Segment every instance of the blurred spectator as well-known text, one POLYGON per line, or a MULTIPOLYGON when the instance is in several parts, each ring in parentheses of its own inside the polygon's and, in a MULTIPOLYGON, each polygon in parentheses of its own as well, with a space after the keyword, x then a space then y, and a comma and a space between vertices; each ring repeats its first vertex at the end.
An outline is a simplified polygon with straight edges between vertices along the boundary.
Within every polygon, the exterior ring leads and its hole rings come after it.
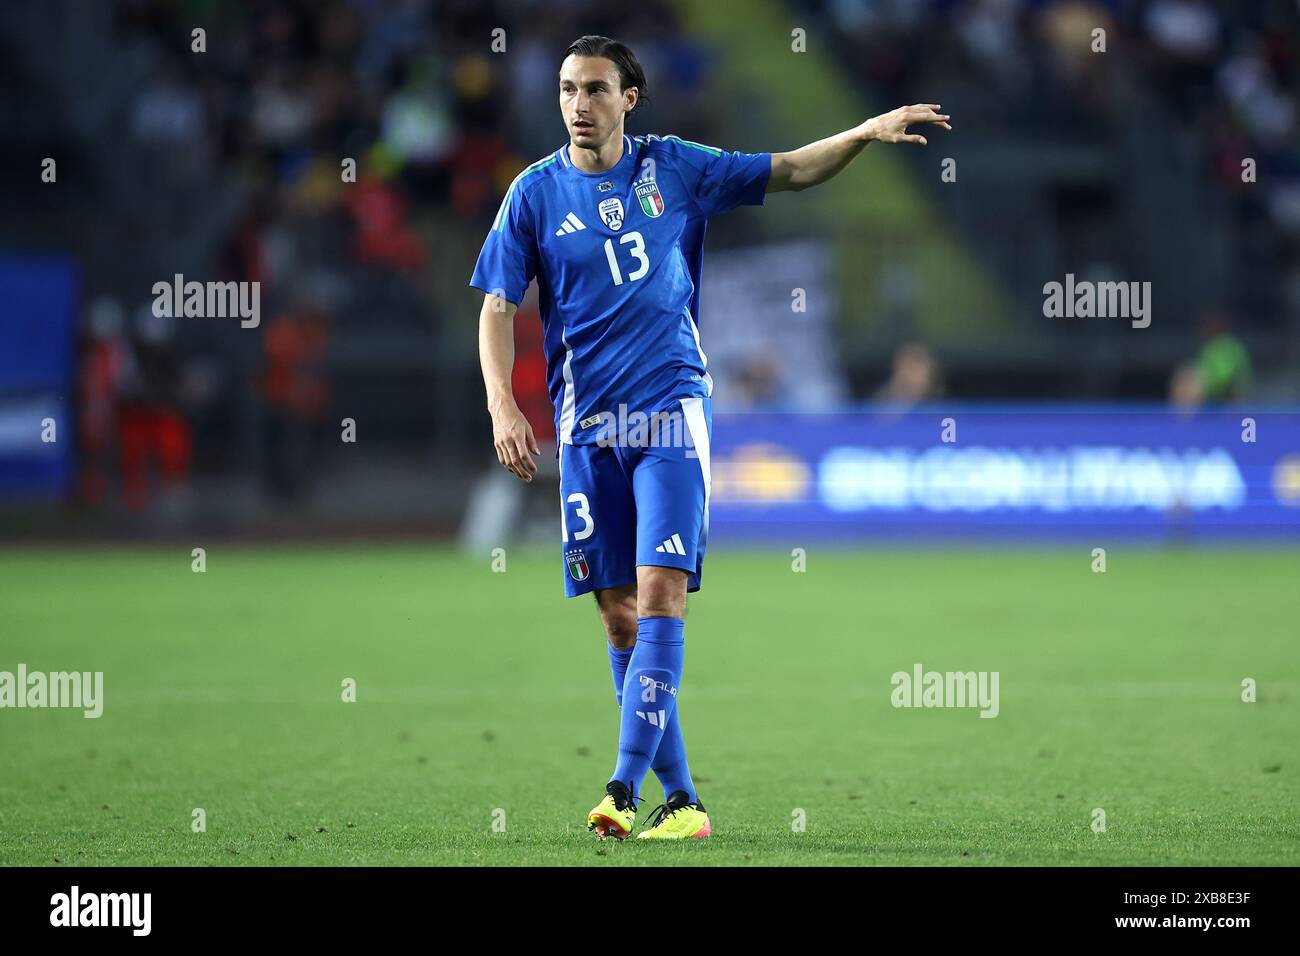
POLYGON ((1106 60, 1098 58, 1094 50, 1094 30, 1104 30, 1108 39, 1115 31, 1115 21, 1102 3, 1085 0, 1059 0, 1046 6, 1041 15, 1039 30, 1051 49, 1052 67, 1070 87, 1081 93, 1085 92, 1082 82, 1089 73, 1104 73, 1107 68, 1106 60))
POLYGON ((543 330, 535 295, 529 295, 517 311, 514 324, 516 352, 512 378, 512 387, 516 402, 532 427, 544 457, 554 454, 555 437, 553 411, 547 380, 547 362, 543 342, 543 330))
POLYGON ((407 204, 394 187, 374 175, 365 175, 346 193, 345 205, 352 218, 355 230, 355 247, 357 260, 364 264, 383 264, 399 271, 418 273, 426 266, 427 254, 423 241, 407 222, 407 204))
POLYGON ((1215 310, 1206 313, 1201 322, 1199 331, 1204 343, 1195 360, 1195 365, 1203 400, 1208 403, 1234 402, 1243 398, 1249 386, 1251 377, 1251 365, 1247 351, 1241 341, 1232 334, 1227 317, 1215 310))
POLYGON ((163 494, 173 499, 185 490, 188 483, 193 434, 183 412, 181 367, 174 348, 174 319, 156 317, 148 304, 137 312, 134 331, 134 361, 129 364, 129 374, 123 377, 122 399, 119 414, 119 442, 123 500, 129 509, 139 511, 144 509, 154 488, 153 476, 156 472, 163 494))
POLYGON ((80 451, 80 471, 78 499, 83 504, 97 506, 106 503, 113 467, 113 455, 118 428, 119 394, 126 379, 133 374, 133 360, 124 332, 124 316, 120 302, 110 297, 100 297, 91 304, 83 334, 80 373, 78 380, 80 451))
POLYGON ((311 103, 300 73, 292 72, 286 66, 274 63, 265 67, 253 84, 251 120, 254 133, 260 143, 274 147, 288 146, 302 139, 308 130, 312 119, 311 103))
POLYGON ((957 35, 976 64, 995 82, 1004 87, 1014 87, 1023 83, 1027 76, 1028 66, 1021 49, 1023 39, 1018 26, 1019 0, 974 0, 959 14, 960 20, 957 35))
POLYGON ((192 146, 204 137, 205 116, 201 98, 195 86, 186 83, 176 66, 165 61, 152 81, 139 92, 133 106, 131 121, 131 130, 136 139, 145 144, 167 147, 192 146))
POLYGON ((938 363, 933 353, 926 345, 914 342, 902 345, 894 353, 890 378, 878 391, 875 397, 876 401, 890 406, 892 410, 904 411, 915 405, 932 401, 940 397, 942 393, 938 363))
POLYGON ((778 366, 778 357, 765 350, 758 350, 746 357, 735 374, 733 385, 737 392, 729 400, 731 407, 740 408, 764 406, 778 403, 782 398, 780 387, 780 370, 778 366))
POLYGON ((328 322, 324 311, 315 305, 302 304, 290 312, 275 318, 269 323, 263 339, 264 353, 263 395, 266 403, 266 485, 271 494, 280 500, 292 500, 308 494, 312 487, 311 479, 318 466, 329 394, 327 360, 328 342, 328 322))
POLYGON ((1167 100, 1177 105, 1185 117, 1192 118, 1204 102, 1211 84, 1219 42, 1220 24, 1217 11, 1204 0, 1155 0, 1146 11, 1144 25, 1154 49, 1154 75, 1167 100))
POLYGON ((1213 56, 1217 48, 1219 29, 1218 13, 1206 0, 1154 0, 1147 9, 1145 17, 1146 29, 1156 47, 1174 60, 1204 64, 1213 56))
POLYGON ((1178 365, 1171 376, 1169 392, 1169 401, 1175 408, 1188 412, 1198 410, 1202 403, 1202 390, 1199 375, 1194 364, 1189 362, 1178 365))
POLYGON ((1244 398, 1251 381, 1251 365, 1248 353, 1241 341, 1232 334, 1226 316, 1218 310, 1208 310, 1201 319, 1199 330, 1203 343, 1195 359, 1178 367, 1171 378, 1170 389, 1170 402, 1176 406, 1185 409, 1193 409, 1203 405, 1236 402, 1244 398))
POLYGON ((454 140, 455 130, 445 106, 437 92, 434 75, 434 63, 427 62, 411 70, 399 88, 389 95, 384 103, 380 125, 380 141, 388 153, 404 164, 426 166, 440 162, 446 157, 454 140))

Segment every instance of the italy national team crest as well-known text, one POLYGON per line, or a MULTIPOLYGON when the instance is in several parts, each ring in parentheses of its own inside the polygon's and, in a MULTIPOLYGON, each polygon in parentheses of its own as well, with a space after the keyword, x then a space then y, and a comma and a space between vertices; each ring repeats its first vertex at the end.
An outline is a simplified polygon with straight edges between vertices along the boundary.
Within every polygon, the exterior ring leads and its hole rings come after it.
POLYGON ((598 211, 603 222, 613 231, 619 231, 623 225, 624 217, 624 208, 621 201, 618 197, 612 197, 599 202, 598 211))
POLYGON ((635 185, 635 192, 638 198, 643 212, 650 218, 656 218, 662 215, 665 207, 664 201, 658 187, 657 182, 651 180, 635 185))
POLYGON ((566 552, 565 557, 569 572, 572 578, 578 582, 584 581, 589 575, 589 568, 584 555, 581 549, 576 549, 566 552))

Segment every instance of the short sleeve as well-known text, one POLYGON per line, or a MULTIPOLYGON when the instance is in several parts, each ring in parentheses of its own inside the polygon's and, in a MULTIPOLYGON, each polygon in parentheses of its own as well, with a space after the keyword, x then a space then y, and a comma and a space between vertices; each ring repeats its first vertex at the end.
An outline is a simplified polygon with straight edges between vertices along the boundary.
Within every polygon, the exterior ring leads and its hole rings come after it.
POLYGON ((517 305, 522 301, 524 294, 537 271, 538 251, 534 232, 521 185, 516 181, 503 200, 493 225, 483 245, 469 284, 483 292, 500 296, 517 305))
POLYGON ((710 147, 686 144, 687 149, 704 152, 704 162, 696 186, 696 199, 705 216, 709 217, 723 213, 742 205, 763 205, 771 170, 771 152, 749 153, 735 151, 729 152, 710 147))

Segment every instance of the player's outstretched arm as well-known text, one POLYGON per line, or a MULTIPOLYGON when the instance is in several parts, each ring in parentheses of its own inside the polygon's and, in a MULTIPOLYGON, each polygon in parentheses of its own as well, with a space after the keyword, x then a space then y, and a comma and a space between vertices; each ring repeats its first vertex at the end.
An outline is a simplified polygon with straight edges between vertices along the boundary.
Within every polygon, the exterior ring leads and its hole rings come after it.
POLYGON ((772 153, 770 177, 766 192, 797 191, 825 182, 841 171, 869 142, 927 144, 924 135, 906 133, 910 125, 932 124, 948 130, 950 117, 939 112, 940 104, 918 104, 902 107, 870 119, 856 127, 789 152, 772 153))
POLYGON ((529 453, 541 455, 533 431, 514 399, 511 381, 514 359, 514 341, 513 322, 517 306, 506 299, 487 293, 480 313, 479 336, 480 359, 487 395, 487 407, 492 419, 494 446, 501 465, 526 482, 530 482, 538 467, 529 453))

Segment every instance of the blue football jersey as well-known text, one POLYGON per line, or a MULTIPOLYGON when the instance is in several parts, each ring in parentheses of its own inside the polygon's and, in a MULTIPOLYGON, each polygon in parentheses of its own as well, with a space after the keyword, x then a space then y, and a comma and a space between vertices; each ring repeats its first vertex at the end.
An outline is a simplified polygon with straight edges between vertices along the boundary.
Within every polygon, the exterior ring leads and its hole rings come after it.
POLYGON ((556 410, 556 433, 561 443, 592 444, 601 436, 601 414, 618 418, 620 404, 630 413, 663 411, 678 398, 709 397, 712 387, 699 337, 700 276, 707 219, 742 204, 763 205, 770 172, 770 153, 729 152, 674 137, 624 135, 623 156, 611 170, 588 174, 573 166, 566 146, 522 171, 507 191, 477 262, 470 285, 518 304, 534 277, 538 282, 550 395, 556 410))

